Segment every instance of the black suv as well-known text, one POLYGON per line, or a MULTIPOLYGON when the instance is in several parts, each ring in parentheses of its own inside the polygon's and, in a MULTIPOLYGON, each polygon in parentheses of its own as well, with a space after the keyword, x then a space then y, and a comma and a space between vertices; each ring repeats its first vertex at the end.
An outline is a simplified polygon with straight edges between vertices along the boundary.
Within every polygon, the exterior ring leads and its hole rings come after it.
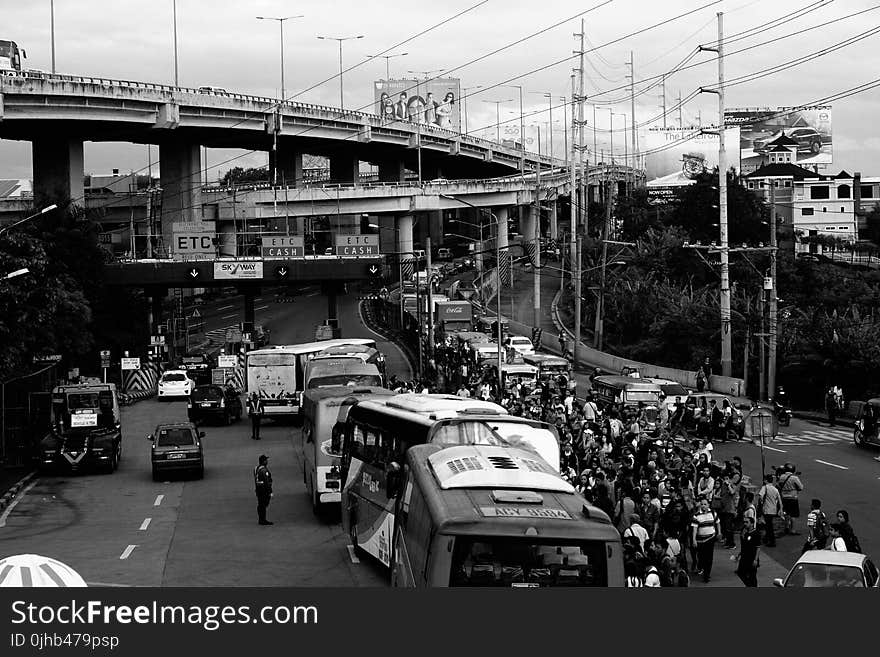
POLYGON ((230 386, 223 386, 214 384, 196 386, 187 402, 187 410, 189 421, 196 423, 202 422, 209 418, 227 425, 235 421, 241 420, 243 413, 243 407, 238 393, 230 386))
POLYGON ((203 450, 201 440, 206 433, 198 431, 195 425, 190 422, 177 422, 175 423, 162 423, 157 426, 154 433, 147 437, 152 443, 151 455, 152 475, 154 481, 158 481, 164 473, 170 472, 189 471, 194 473, 197 478, 202 479, 204 472, 203 450))

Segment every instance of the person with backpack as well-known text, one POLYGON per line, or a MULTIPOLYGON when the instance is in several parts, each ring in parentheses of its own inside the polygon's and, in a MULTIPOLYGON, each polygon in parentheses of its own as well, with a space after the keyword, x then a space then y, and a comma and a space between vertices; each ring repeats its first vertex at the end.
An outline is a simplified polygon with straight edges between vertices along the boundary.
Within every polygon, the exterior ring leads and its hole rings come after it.
POLYGON ((804 491, 804 486, 795 470, 795 466, 791 463, 786 463, 784 467, 784 472, 778 477, 778 485, 781 495, 783 508, 786 518, 786 533, 794 535, 801 534, 794 527, 795 518, 800 517, 798 496, 799 492, 804 491))
POLYGON ((845 510, 839 510, 837 513, 837 521, 840 526, 840 535, 843 539, 849 552, 863 553, 862 549, 851 525, 849 521, 849 513, 845 510))
POLYGON ((820 549, 825 549, 828 539, 828 523, 826 515, 821 509, 821 500, 815 498, 811 500, 811 509, 807 516, 806 522, 808 530, 808 536, 802 550, 802 554, 809 550, 820 549))

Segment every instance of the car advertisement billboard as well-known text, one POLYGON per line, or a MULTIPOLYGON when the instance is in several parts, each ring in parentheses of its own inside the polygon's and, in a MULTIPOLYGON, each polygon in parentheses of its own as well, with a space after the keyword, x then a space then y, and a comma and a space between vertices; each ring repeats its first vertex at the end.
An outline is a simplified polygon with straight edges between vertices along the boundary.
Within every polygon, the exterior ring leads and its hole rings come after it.
MULTIPOLYGON (((674 189, 692 184, 700 174, 711 171, 718 165, 719 135, 692 128, 652 128, 646 131, 645 147, 647 182, 649 197, 656 203, 668 202, 674 195, 674 189)), ((727 149, 727 166, 738 171, 740 167, 739 148, 740 137, 738 128, 725 128, 725 145, 727 149)))
POLYGON ((425 81, 413 79, 379 80, 374 83, 375 113, 388 122, 403 120, 432 125, 460 132, 461 128, 460 93, 460 80, 453 78, 438 78, 425 81))
POLYGON ((769 152, 781 143, 784 147, 795 150, 796 156, 793 160, 799 166, 827 165, 832 163, 832 113, 830 104, 821 106, 762 108, 733 108, 725 111, 725 125, 740 128, 740 145, 742 166, 745 173, 749 173, 770 162, 769 152), (775 140, 785 137, 775 145, 771 145, 775 140))

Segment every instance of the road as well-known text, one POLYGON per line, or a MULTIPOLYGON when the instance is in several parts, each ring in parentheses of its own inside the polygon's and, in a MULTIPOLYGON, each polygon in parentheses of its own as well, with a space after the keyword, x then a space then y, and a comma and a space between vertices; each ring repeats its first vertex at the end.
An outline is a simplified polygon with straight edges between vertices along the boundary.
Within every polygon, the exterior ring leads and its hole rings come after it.
MULTIPOLYGON (((36 552, 71 564, 89 583, 127 586, 386 586, 386 576, 368 560, 353 564, 337 517, 314 517, 304 484, 300 429, 266 422, 260 442, 251 441, 248 420, 228 427, 205 426, 205 479, 176 478, 163 482, 151 481, 150 444, 146 438, 160 421, 186 420, 186 403, 148 400, 123 409, 124 454, 119 470, 112 475, 40 476, 0 520, 0 556, 36 552), (274 526, 258 526, 252 472, 260 453, 269 455, 276 491, 268 512, 274 526)), ((272 328, 274 343, 293 343, 313 340, 314 328, 326 315, 326 301, 322 296, 305 294, 292 304, 269 304, 260 320, 272 328)), ((339 313, 344 336, 369 336, 358 319, 356 295, 339 298, 339 313)), ((380 342, 380 348, 387 354, 389 373, 410 377, 409 367, 396 347, 380 342)))

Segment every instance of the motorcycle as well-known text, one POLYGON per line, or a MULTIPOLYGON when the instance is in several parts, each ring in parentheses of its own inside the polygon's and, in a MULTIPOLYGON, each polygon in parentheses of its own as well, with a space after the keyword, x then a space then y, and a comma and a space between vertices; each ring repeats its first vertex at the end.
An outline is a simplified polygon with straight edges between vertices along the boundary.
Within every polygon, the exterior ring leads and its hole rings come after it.
POLYGON ((790 426, 791 418, 791 410, 787 402, 787 399, 784 390, 780 387, 777 391, 776 396, 773 401, 774 411, 775 412, 780 426, 790 426))

